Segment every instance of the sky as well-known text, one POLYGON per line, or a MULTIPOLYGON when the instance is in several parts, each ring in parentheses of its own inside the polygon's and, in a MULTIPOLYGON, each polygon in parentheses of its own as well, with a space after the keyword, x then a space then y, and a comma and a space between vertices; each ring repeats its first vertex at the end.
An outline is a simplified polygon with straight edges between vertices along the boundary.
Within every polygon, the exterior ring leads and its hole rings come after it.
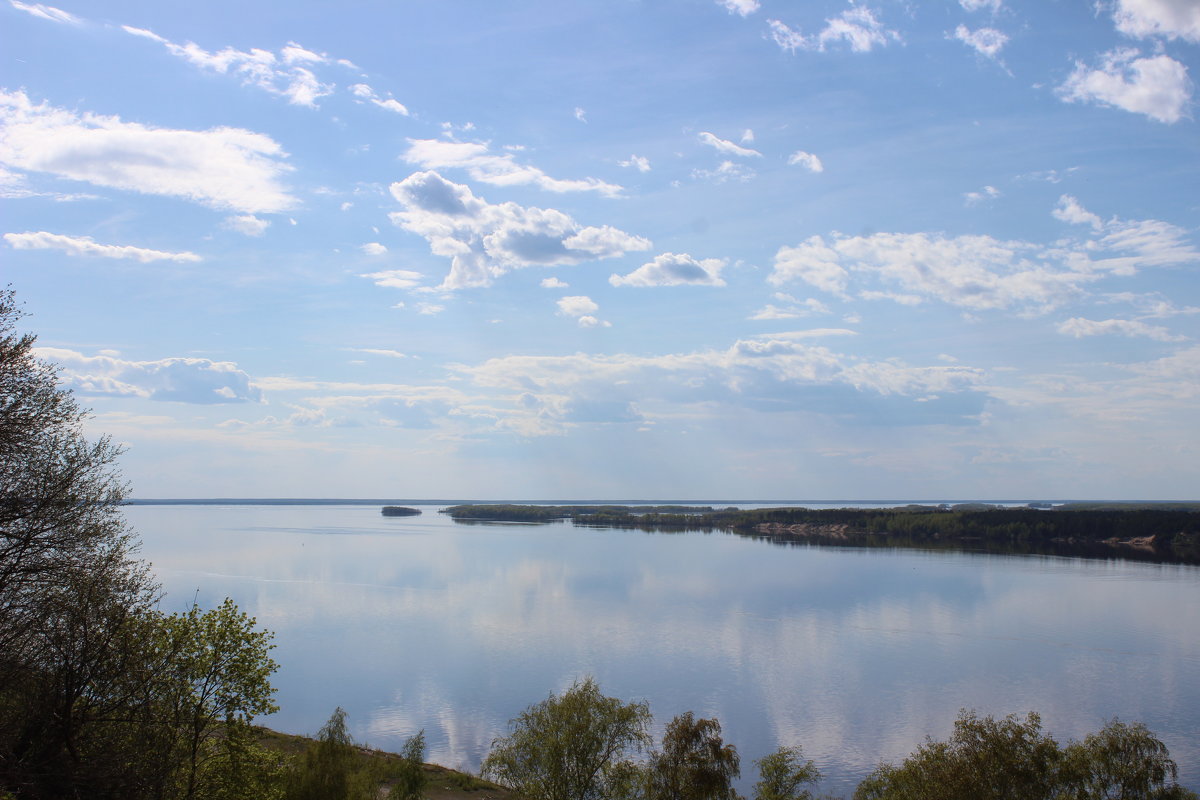
POLYGON ((0 280, 17 292, 40 350, 92 414, 87 431, 123 444, 120 466, 134 497, 364 497, 541 500, 1196 499, 1200 476, 1200 137, 1195 118, 1200 52, 1198 0, 890 0, 787 2, 780 0, 397 0, 167 3, 142 0, 65 0, 58 6, 2 0, 0 29, 0 280))

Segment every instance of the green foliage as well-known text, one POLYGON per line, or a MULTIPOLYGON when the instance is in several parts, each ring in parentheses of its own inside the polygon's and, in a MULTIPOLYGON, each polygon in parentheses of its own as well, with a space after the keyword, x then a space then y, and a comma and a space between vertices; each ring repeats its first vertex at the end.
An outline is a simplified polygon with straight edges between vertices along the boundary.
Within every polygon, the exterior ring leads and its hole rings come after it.
POLYGON ((1115 720, 1081 742, 1071 743, 1064 749, 1041 729, 1040 718, 1031 712, 1023 722, 1014 715, 998 720, 963 711, 956 722, 953 735, 947 742, 929 741, 898 766, 882 764, 857 787, 854 800, 1082 800, 1164 800, 1196 796, 1175 784, 1176 768, 1164 745, 1140 724, 1130 726, 1115 720))
POLYGON ((252 716, 274 710, 268 678, 276 665, 266 656, 270 637, 228 601, 215 611, 166 616, 154 609, 159 593, 145 566, 132 557, 138 544, 119 513, 125 490, 113 464, 120 451, 104 439, 89 443, 81 429, 87 416, 68 391, 57 388, 55 368, 33 357, 34 336, 14 333, 18 312, 11 291, 0 292, 0 793, 13 792, 23 800, 68 797, 141 799, 272 797, 267 784, 276 764, 246 738, 252 716), (263 790, 247 793, 258 781, 263 790))
POLYGON ((1195 795, 1174 785, 1178 770, 1165 745, 1141 723, 1129 724, 1114 720, 1097 733, 1088 735, 1082 742, 1072 742, 1065 748, 1061 776, 1064 789, 1059 796, 1064 800, 1155 800, 1161 798, 1180 798, 1195 795))
POLYGON ((721 737, 721 725, 716 719, 696 719, 690 711, 674 718, 664 733, 661 752, 652 755, 648 768, 648 797, 652 800, 738 800, 738 796, 732 787, 732 781, 740 776, 740 758, 734 745, 725 745, 721 737))
POLYGON ((493 742, 491 751, 483 763, 482 774, 502 785, 516 790, 531 800, 602 800, 613 796, 622 770, 618 765, 650 743, 647 729, 650 719, 649 707, 644 703, 622 703, 617 699, 603 696, 592 678, 574 684, 560 696, 551 695, 547 699, 528 708, 510 723, 511 733, 493 742))
POLYGON ((339 706, 321 729, 316 740, 305 752, 297 767, 290 776, 285 794, 286 800, 374 800, 379 783, 377 773, 369 762, 360 757, 357 747, 346 726, 346 712, 339 706))
POLYGON ((817 783, 822 775, 812 760, 804 760, 800 748, 782 747, 776 751, 755 762, 759 769, 760 779, 754 786, 754 800, 811 800, 813 795, 806 789, 801 789, 804 785, 817 783))
POLYGON ((394 772, 392 785, 388 795, 388 800, 418 800, 423 797, 429 780, 424 772, 425 744, 424 730, 422 730, 406 741, 402 749, 400 762, 394 772))

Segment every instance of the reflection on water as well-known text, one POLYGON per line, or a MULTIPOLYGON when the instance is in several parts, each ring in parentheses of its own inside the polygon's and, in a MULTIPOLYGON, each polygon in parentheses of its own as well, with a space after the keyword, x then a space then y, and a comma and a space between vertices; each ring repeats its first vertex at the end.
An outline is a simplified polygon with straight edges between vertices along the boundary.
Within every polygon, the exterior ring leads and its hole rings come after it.
POLYGON ((167 593, 164 610, 182 610, 196 595, 204 606, 229 596, 276 634, 280 713, 265 721, 287 732, 314 733, 338 704, 347 709, 355 736, 387 750, 424 728, 432 760, 472 771, 517 712, 589 673, 609 695, 650 701, 659 734, 673 715, 689 710, 721 719, 726 739, 738 745, 747 771, 741 789, 752 785, 752 761, 782 744, 802 746, 828 776, 821 790, 845 793, 881 759, 902 759, 929 735, 945 738, 960 707, 997 715, 1038 710, 1047 728, 1061 738, 1082 736, 1114 717, 1143 721, 1165 741, 1180 764, 1182 784, 1200 788, 1200 756, 1194 745, 1200 720, 1200 568, 1112 561, 799 546, 786 548, 722 533, 659 534, 568 525, 458 525, 429 507, 421 517, 382 518, 378 506, 136 506, 126 510, 167 593))

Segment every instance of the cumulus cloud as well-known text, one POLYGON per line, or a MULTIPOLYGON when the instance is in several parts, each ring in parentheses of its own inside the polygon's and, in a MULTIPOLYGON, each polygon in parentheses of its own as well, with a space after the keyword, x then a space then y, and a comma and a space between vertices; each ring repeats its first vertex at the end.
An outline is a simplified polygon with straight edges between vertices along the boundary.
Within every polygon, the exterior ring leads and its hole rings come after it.
POLYGON ((279 144, 265 135, 238 128, 216 128, 206 131, 164 129, 123 122, 117 117, 74 112, 34 103, 22 92, 0 92, 0 163, 15 169, 47 173, 100 186, 157 195, 174 196, 219 209, 231 209, 248 213, 277 212, 296 205, 281 183, 282 176, 291 168, 280 160, 286 157, 279 144))
POLYGON ((1072 224, 1087 224, 1097 231, 1103 229, 1103 223, 1099 216, 1085 209, 1075 197, 1065 194, 1060 197, 1058 205, 1051 212, 1056 219, 1072 224))
POLYGON ((558 315, 574 318, 580 327, 611 327, 611 323, 598 319, 594 314, 600 307, 587 296, 566 296, 557 301, 558 315))
POLYGON ((768 20, 770 36, 781 48, 790 52, 801 50, 824 52, 832 45, 845 44, 854 52, 860 53, 869 52, 876 47, 882 47, 893 41, 902 41, 898 31, 885 28, 871 9, 865 6, 852 6, 837 17, 827 18, 825 27, 817 34, 806 36, 777 19, 768 20))
POLYGON ((270 221, 259 218, 253 215, 236 215, 225 218, 222 223, 225 228, 253 237, 262 236, 270 225, 270 221))
POLYGON ((664 253, 625 276, 614 274, 610 276, 609 281, 613 286, 649 287, 694 285, 709 286, 726 286, 725 282, 719 275, 726 264, 726 260, 713 258, 698 260, 687 254, 664 253))
POLYGON ((377 286, 388 288, 410 289, 420 285, 424 276, 418 272, 407 270, 389 270, 363 274, 359 276, 372 280, 377 286))
POLYGON ((383 244, 376 242, 371 242, 360 245, 360 249, 365 255, 376 256, 387 254, 388 248, 383 244))
POLYGON ((985 10, 989 10, 994 14, 999 12, 1003 5, 1003 0, 959 0, 961 7, 970 12, 985 10))
POLYGON ((42 232, 7 233, 2 237, 15 249, 48 249, 61 251, 71 256, 93 256, 117 259, 132 259, 145 263, 163 260, 184 263, 201 261, 201 257, 192 252, 170 252, 125 245, 111 245, 99 244, 89 237, 75 237, 40 231, 42 232))
POLYGON ((731 13, 746 17, 755 12, 760 8, 760 3, 756 0, 717 0, 718 4, 724 7, 731 13))
POLYGON ((1192 42, 1200 42, 1200 6, 1192 0, 1118 0, 1113 15, 1118 30, 1124 34, 1141 38, 1156 36, 1161 36, 1171 40, 1179 38, 1192 42))
POLYGON ((409 139, 409 149, 402 157, 409 163, 433 170, 452 168, 464 169, 473 180, 500 186, 534 185, 541 189, 558 193, 592 191, 608 197, 620 196, 623 187, 594 178, 576 179, 555 179, 533 166, 519 164, 512 153, 499 154, 491 153, 489 143, 448 141, 435 139, 409 139))
POLYGON ((649 160, 647 158, 631 154, 630 159, 618 162, 618 166, 635 168, 640 172, 644 173, 650 171, 651 167, 649 160))
POLYGON ((620 256, 630 251, 648 250, 652 245, 649 241, 608 226, 586 228, 564 213, 556 210, 522 206, 512 202, 492 204, 474 195, 467 186, 448 181, 435 171, 416 172, 403 181, 391 185, 391 193, 405 210, 389 215, 395 225, 428 239, 432 253, 451 259, 451 269, 440 288, 448 290, 490 285, 496 278, 516 268, 575 264, 590 260, 620 256))
POLYGON ((555 277, 544 278, 540 283, 541 287, 550 289, 567 288, 570 286, 556 277, 555 277))
POLYGON ((769 282, 777 286, 798 280, 846 299, 853 289, 863 299, 887 299, 911 305, 932 299, 969 309, 1015 309, 1030 313, 1042 313, 1081 293, 1084 287, 1108 274, 1131 275, 1144 268, 1200 263, 1200 255, 1182 228, 1158 220, 1112 220, 1104 224, 1066 195, 1054 213, 1061 221, 1093 224, 1093 238, 1076 241, 1065 240, 1046 245, 1020 241, 1004 241, 980 235, 951 237, 934 233, 879 233, 866 236, 814 236, 794 247, 784 246, 777 252, 769 282))
POLYGON ((1162 326, 1154 326, 1140 321, 1119 319, 1097 320, 1075 317, 1065 321, 1058 326, 1058 332, 1080 338, 1101 335, 1112 334, 1130 337, 1144 337, 1164 342, 1172 342, 1185 341, 1187 337, 1175 335, 1162 326))
POLYGON ((721 139, 709 132, 701 132, 698 136, 700 142, 714 148, 719 152, 730 155, 741 157, 762 157, 760 152, 750 148, 745 148, 731 141, 721 139))
POLYGON ((813 154, 801 150, 795 152, 790 155, 787 161, 788 165, 797 165, 815 173, 821 173, 824 169, 823 164, 819 157, 813 154))
POLYGON ((985 27, 972 31, 964 25, 960 24, 955 29, 954 38, 972 48, 981 55, 994 60, 998 58, 999 54, 1009 39, 1007 35, 997 29, 985 27))
POLYGON ((390 95, 383 97, 379 95, 367 84, 359 83, 351 86, 350 90, 353 95, 361 101, 367 101, 383 109, 405 116, 409 116, 409 109, 390 95))
POLYGON ((1104 53, 1099 68, 1093 69, 1077 61, 1073 72, 1056 91, 1065 102, 1088 102, 1145 115, 1160 122, 1172 124, 1184 117, 1191 99, 1192 85, 1185 65, 1164 54, 1144 58, 1136 48, 1121 48, 1104 53))
POLYGON ((344 66, 354 66, 341 60, 335 61, 326 55, 315 53, 291 42, 277 54, 260 48, 243 51, 230 47, 217 51, 207 51, 191 41, 181 46, 147 29, 122 26, 124 32, 162 44, 169 53, 199 68, 217 73, 238 76, 243 83, 285 98, 292 104, 316 108, 319 98, 332 94, 335 87, 332 83, 322 83, 309 67, 334 63, 344 66))
POLYGON ((40 4, 29 4, 23 3, 18 0, 10 0, 11 6, 16 9, 24 11, 32 15, 52 22, 76 25, 82 24, 82 20, 74 15, 57 8, 40 4))
POLYGON ((261 392, 248 375, 231 362, 217 362, 202 358, 168 358, 155 361, 130 361, 111 356, 87 356, 72 350, 44 347, 35 349, 37 355, 62 366, 61 379, 68 388, 81 395, 126 397, 199 404, 261 402, 261 392))

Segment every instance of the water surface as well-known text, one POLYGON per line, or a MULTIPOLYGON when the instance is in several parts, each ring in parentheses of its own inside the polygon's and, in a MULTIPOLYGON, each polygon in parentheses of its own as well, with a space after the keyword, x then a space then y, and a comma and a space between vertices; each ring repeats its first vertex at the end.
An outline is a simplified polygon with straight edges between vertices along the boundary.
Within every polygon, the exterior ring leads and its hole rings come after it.
POLYGON ((828 777, 821 790, 846 794, 881 759, 898 761, 930 735, 945 739, 960 708, 997 715, 1037 710, 1047 728, 1061 739, 1084 736, 1115 716, 1144 722, 1164 740, 1180 765, 1182 784, 1200 786, 1200 567, 1042 557, 788 546, 722 533, 658 533, 552 525, 459 525, 429 506, 420 517, 385 518, 372 506, 134 506, 126 510, 165 589, 164 610, 183 610, 195 598, 208 607, 228 596, 275 633, 279 713, 262 721, 285 732, 314 733, 339 704, 348 711, 354 736, 388 750, 423 728, 432 761, 476 771, 491 742, 525 706, 592 674, 609 695, 650 701, 657 735, 678 712, 717 717, 743 756, 743 793, 755 779, 752 761, 782 745, 800 745, 828 777))

